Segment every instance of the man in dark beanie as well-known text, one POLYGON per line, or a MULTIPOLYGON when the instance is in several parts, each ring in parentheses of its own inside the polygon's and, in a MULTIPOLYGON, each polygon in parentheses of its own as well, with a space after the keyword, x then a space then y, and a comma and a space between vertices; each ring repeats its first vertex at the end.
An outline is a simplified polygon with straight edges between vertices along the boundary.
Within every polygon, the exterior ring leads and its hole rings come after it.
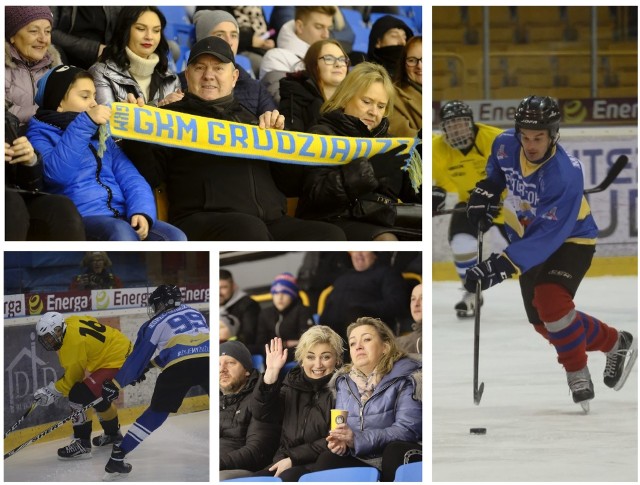
POLYGON ((408 39, 414 35, 410 27, 404 22, 396 17, 389 15, 381 16, 373 25, 369 37, 369 42, 367 56, 368 61, 380 64, 386 68, 392 78, 393 78, 398 60, 401 58, 402 50, 408 39))
POLYGON ((262 469, 270 464, 270 460, 278 447, 280 432, 280 424, 262 422, 252 415, 250 408, 253 391, 259 380, 260 374, 253 366, 251 354, 245 345, 238 341, 228 341, 220 344, 219 370, 220 388, 219 410, 220 414, 220 480, 250 475, 254 472, 262 469))

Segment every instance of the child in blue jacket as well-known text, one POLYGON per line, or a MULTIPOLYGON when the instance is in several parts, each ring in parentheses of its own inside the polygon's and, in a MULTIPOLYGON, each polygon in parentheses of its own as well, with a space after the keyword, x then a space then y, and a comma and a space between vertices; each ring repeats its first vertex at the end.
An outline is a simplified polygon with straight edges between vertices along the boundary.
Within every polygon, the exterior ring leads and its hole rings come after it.
POLYGON ((51 70, 39 81, 36 102, 40 107, 29 124, 27 133, 35 149, 42 155, 45 180, 45 190, 69 197, 75 204, 82 218, 87 238, 91 240, 167 240, 186 241, 186 236, 182 231, 172 225, 156 219, 156 206, 151 188, 129 159, 108 135, 106 124, 112 114, 109 107, 97 104, 95 85, 89 72, 73 66, 61 65, 51 70))

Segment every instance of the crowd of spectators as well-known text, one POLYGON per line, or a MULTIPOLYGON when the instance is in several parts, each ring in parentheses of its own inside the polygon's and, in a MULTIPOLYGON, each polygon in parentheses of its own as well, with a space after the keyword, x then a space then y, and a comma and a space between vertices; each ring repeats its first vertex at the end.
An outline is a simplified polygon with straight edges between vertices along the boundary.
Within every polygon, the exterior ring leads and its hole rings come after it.
MULTIPOLYGON (((349 252, 349 268, 338 261, 332 267, 333 276, 322 280, 331 282, 332 289, 320 314, 302 303, 302 292, 293 273, 281 273, 274 278, 270 287, 271 303, 255 298, 239 288, 228 269, 220 269, 220 396, 220 480, 244 477, 275 476, 284 481, 297 481, 307 473, 343 467, 376 467, 382 481, 392 481, 399 465, 422 459, 422 398, 421 394, 422 328, 422 284, 411 285, 389 259, 387 253, 349 252), (347 411, 347 421, 334 427, 331 422, 331 409, 347 411), (400 331, 399 323, 407 314, 413 321, 409 332, 400 331)), ((322 252, 302 265, 304 275, 311 273, 312 261, 330 261, 322 252)))
POLYGON ((360 157, 339 168, 303 168, 294 164, 212 155, 132 142, 114 145, 106 128, 112 102, 126 102, 270 128, 367 138, 400 136, 421 138, 421 33, 397 8, 371 22, 367 53, 354 50, 354 24, 349 25, 344 7, 275 7, 270 9, 271 24, 264 7, 176 7, 6 6, 5 11, 5 128, 5 164, 11 173, 6 182, 7 237, 11 239, 66 240, 80 239, 205 240, 397 240, 393 226, 361 221, 355 214, 360 199, 383 194, 396 202, 421 203, 421 191, 411 190, 405 165, 407 156, 393 152, 373 157, 360 157), (153 191, 165 187, 169 205, 168 220, 158 220, 153 191), (146 187, 133 195, 123 185, 140 175, 146 187), (90 218, 98 216, 119 220, 131 229, 100 221, 98 229, 90 218), (54 229, 61 218, 72 230, 62 235, 54 229), (171 33, 177 27, 186 27, 190 34, 178 38, 171 33), (170 160, 179 156, 188 167, 177 170, 170 160), (43 209, 45 195, 57 218, 43 209), (72 103, 73 89, 84 102, 72 103), (77 154, 63 147, 76 146, 84 148, 77 154), (175 12, 182 8, 184 14, 177 20, 175 12))

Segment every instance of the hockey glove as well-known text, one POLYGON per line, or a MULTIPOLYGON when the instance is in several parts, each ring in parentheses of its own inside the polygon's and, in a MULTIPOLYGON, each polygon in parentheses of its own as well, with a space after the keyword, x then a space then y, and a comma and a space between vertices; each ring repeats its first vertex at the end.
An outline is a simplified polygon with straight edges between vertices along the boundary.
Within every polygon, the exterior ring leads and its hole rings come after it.
POLYGON ((432 186, 432 216, 436 216, 438 213, 444 209, 447 193, 443 188, 436 186, 432 186))
POLYGON ((135 381, 130 384, 134 386, 138 383, 140 383, 146 380, 146 374, 153 366, 150 362, 145 368, 142 373, 135 381))
POLYGON ((109 380, 104 380, 102 387, 102 396, 103 400, 107 402, 111 402, 117 399, 119 394, 119 388, 113 381, 109 380))
POLYGON ((488 259, 468 269, 465 276, 464 286, 467 291, 471 293, 476 293, 477 285, 478 280, 481 284, 481 289, 485 290, 501 282, 510 277, 517 272, 515 267, 504 255, 492 254, 488 259))
POLYGON ((63 395, 55 387, 54 382, 50 382, 47 386, 40 388, 35 391, 33 398, 39 406, 47 406, 53 403, 59 399, 63 395))
POLYGON ((494 182, 488 179, 483 179, 477 183, 475 187, 471 192, 469 200, 467 204, 467 218, 472 226, 484 232, 488 230, 493 223, 494 218, 498 215, 500 208, 500 196, 503 188, 494 182))

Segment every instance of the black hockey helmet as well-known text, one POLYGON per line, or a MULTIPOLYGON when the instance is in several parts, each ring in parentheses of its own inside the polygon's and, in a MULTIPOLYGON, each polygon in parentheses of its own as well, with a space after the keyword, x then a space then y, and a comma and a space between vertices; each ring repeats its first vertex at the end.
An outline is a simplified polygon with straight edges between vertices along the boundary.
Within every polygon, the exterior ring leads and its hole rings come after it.
POLYGON ((177 307, 181 304, 182 296, 179 288, 174 285, 160 285, 148 296, 147 311, 150 318, 152 318, 160 313, 169 309, 177 307))
POLYGON ((541 96, 529 95, 520 102, 515 114, 515 122, 516 134, 522 129, 547 130, 551 139, 555 143, 558 135, 561 113, 558 103, 552 98, 545 96, 541 96))
POLYGON ((464 117, 469 117, 473 123, 473 113, 470 107, 465 103, 461 101, 457 100, 451 100, 444 104, 441 108, 439 114, 441 124, 447 120, 464 117))

